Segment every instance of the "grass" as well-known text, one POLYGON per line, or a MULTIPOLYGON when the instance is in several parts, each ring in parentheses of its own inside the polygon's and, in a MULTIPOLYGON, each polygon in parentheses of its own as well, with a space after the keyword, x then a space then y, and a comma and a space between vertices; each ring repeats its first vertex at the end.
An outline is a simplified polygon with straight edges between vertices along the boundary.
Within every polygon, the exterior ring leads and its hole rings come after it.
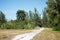
POLYGON ((13 29, 8 29, 10 30, 5 29, 4 30, 0 30, 0 40, 10 40, 15 36, 19 34, 28 33, 26 32, 31 32, 33 30, 25 30, 13 29))
POLYGON ((33 29, 37 30, 40 29, 40 28, 41 27, 37 26, 33 29))
POLYGON ((32 40, 60 40, 60 32, 58 31, 53 31, 52 28, 46 28, 46 29, 34 37, 32 40))
POLYGON ((28 33, 28 32, 32 32, 32 30, 37 30, 41 28, 39 27, 37 27, 33 29, 0 29, 0 40, 10 40, 15 36, 19 34, 28 33))

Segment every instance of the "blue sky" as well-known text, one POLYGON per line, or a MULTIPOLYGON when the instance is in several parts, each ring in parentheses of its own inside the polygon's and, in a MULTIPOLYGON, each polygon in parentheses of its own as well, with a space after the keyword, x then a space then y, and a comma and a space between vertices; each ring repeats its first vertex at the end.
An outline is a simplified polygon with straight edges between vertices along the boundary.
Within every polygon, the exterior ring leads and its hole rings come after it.
POLYGON ((20 10, 18 9, 23 10, 24 10, 28 12, 30 10, 34 11, 34 8, 38 8, 36 9, 38 10, 40 14, 42 14, 42 10, 46 7, 46 1, 48 0, 0 0, 0 11, 1 11, 6 15, 6 19, 9 20, 14 19, 12 20, 16 19, 16 14, 17 10, 20 10))

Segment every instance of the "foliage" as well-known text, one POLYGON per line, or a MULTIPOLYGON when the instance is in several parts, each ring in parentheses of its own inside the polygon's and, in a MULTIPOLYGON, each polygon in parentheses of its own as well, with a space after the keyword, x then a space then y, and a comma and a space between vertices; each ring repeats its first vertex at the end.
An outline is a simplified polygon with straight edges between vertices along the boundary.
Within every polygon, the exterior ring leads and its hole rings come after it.
POLYGON ((60 30, 60 1, 58 0, 48 0, 47 4, 48 6, 46 9, 46 10, 48 14, 48 22, 50 27, 52 27, 57 30, 60 30))
POLYGON ((42 25, 45 27, 47 27, 48 23, 48 16, 46 15, 48 15, 45 9, 44 8, 42 20, 42 25))
MULTIPOLYGON (((33 29, 37 26, 41 26, 41 17, 39 17, 39 15, 37 14, 39 14, 36 8, 35 7, 34 12, 30 11, 29 12, 29 13, 23 10, 18 10, 16 14, 16 20, 11 20, 7 22, 2 24, 0 28, 3 29, 33 29)), ((4 16, 1 18, 5 18, 5 14, 4 16)))
POLYGON ((4 13, 0 11, 0 28, 2 24, 6 22, 6 19, 4 14, 2 14, 4 13))
POLYGON ((34 19, 35 25, 36 25, 41 27, 42 25, 41 21, 41 17, 38 17, 42 15, 38 15, 39 13, 35 7, 34 12, 34 19))
POLYGON ((17 20, 25 20, 26 15, 24 10, 18 10, 16 14, 17 16, 17 20))

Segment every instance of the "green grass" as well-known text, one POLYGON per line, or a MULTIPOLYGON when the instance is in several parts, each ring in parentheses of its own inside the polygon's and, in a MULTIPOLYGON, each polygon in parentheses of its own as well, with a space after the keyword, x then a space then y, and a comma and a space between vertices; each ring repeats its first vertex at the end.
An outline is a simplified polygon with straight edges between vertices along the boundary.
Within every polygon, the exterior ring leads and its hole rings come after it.
POLYGON ((53 31, 52 28, 46 28, 46 29, 34 37, 32 40, 60 40, 60 32, 58 31, 53 31))

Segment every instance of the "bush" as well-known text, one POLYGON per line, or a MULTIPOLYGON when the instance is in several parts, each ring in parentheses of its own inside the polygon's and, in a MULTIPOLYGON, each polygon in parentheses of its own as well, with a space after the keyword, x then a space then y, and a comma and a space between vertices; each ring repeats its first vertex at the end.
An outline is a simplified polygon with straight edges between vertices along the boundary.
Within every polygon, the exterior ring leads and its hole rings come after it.
POLYGON ((55 27, 52 29, 59 31, 60 31, 60 23, 56 25, 59 25, 55 27))
POLYGON ((5 23, 1 25, 1 29, 13 29, 14 27, 14 25, 13 24, 9 22, 10 23, 5 23))
POLYGON ((30 22, 30 23, 25 20, 26 21, 13 21, 11 23, 11 21, 3 24, 1 25, 1 29, 33 29, 35 27, 35 23, 34 22, 30 22))
POLYGON ((34 29, 35 27, 35 23, 31 22, 32 23, 28 23, 25 28, 26 29, 34 29))

